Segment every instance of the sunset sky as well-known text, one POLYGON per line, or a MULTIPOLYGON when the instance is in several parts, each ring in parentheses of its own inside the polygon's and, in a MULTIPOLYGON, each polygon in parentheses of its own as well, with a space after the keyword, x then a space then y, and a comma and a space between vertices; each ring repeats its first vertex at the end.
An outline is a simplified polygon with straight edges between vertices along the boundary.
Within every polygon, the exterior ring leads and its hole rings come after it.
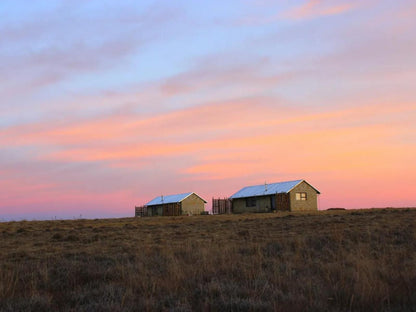
POLYGON ((208 210, 212 197, 230 196, 244 186, 290 180, 305 179, 320 191, 319 208, 340 207, 351 208, 416 206, 416 1, 390 1, 331 1, 321 0, 299 1, 244 0, 236 1, 24 1, 0 1, 0 220, 120 217, 134 215, 134 205, 144 204, 157 196, 194 191, 208 201, 208 210))

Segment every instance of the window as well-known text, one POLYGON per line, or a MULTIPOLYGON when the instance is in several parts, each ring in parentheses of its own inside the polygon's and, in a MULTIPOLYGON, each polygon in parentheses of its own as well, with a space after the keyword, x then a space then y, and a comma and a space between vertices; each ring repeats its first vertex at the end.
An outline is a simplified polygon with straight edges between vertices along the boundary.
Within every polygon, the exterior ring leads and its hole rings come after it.
POLYGON ((307 193, 305 192, 300 192, 296 193, 296 200, 300 200, 305 201, 307 200, 307 193))
POLYGON ((251 198, 247 198, 246 201, 246 207, 256 207, 256 198, 254 197, 249 197, 251 198))

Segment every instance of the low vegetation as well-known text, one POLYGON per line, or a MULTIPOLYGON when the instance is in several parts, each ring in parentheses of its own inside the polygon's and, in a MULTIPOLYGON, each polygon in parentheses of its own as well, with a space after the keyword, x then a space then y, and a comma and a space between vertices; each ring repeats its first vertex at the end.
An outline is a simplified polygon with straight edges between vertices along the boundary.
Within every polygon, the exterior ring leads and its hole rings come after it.
POLYGON ((136 218, 92 220, 30 221, 0 223, 0 311, 261 311, 416 311, 416 209, 338 210, 305 214, 285 213, 211 216, 136 218))

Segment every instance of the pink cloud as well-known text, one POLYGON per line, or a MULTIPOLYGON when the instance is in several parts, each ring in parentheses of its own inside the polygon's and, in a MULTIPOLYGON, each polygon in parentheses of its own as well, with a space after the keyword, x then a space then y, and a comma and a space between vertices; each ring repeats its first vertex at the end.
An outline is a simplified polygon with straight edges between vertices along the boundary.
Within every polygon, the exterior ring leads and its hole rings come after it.
POLYGON ((334 1, 314 0, 307 0, 304 4, 293 8, 280 14, 280 16, 291 19, 304 19, 315 18, 324 16, 328 16, 341 14, 351 10, 358 4, 349 2, 338 4, 334 4, 334 1))
POLYGON ((80 183, 77 176, 71 177, 72 171, 34 169, 38 163, 22 167, 18 164, 8 171, 3 169, 2 191, 0 197, 4 203, 39 207, 44 204, 61 206, 69 202, 79 202, 94 206, 101 204, 117 206, 118 199, 121 211, 130 212, 133 203, 139 204, 151 199, 154 194, 194 190, 209 196, 230 195, 242 186, 298 178, 305 178, 322 191, 321 208, 332 206, 344 206, 350 208, 381 204, 392 205, 396 203, 410 204, 412 200, 402 194, 399 189, 410 189, 404 185, 415 183, 416 167, 412 165, 416 148, 410 143, 402 140, 409 134, 416 131, 415 125, 402 118, 414 113, 414 105, 402 103, 395 106, 387 104, 361 104, 357 106, 311 112, 295 109, 285 109, 285 105, 259 104, 253 99, 191 108, 159 115, 147 120, 138 120, 133 116, 121 116, 65 125, 53 124, 39 124, 14 128, 1 137, 0 143, 8 145, 15 139, 19 148, 38 146, 36 158, 47 168, 70 164, 85 163, 91 164, 74 170, 87 181, 80 183), (99 171, 83 172, 92 165, 110 173, 98 176, 99 171), (377 193, 386 190, 375 200, 368 197, 368 193, 377 193), (31 172, 30 176, 25 176, 24 171, 31 172), (10 142, 4 142, 4 138, 10 138, 10 142), (24 184, 20 177, 25 177, 24 184), (355 198, 349 199, 351 193, 355 198))
MULTIPOLYGON (((384 139, 394 134, 391 129, 389 133, 380 132, 387 128, 382 125, 378 126, 383 119, 400 120, 414 110, 412 104, 399 104, 395 106, 377 104, 320 112, 303 112, 297 109, 290 109, 283 105, 268 103, 271 99, 252 99, 204 105, 163 114, 145 119, 140 119, 133 115, 107 118, 63 125, 55 124, 36 124, 14 127, 2 132, 2 143, 11 146, 39 145, 48 146, 39 156, 44 159, 67 161, 103 161, 127 159, 145 160, 155 156, 167 157, 175 155, 198 154, 198 151, 205 151, 206 156, 211 151, 233 148, 240 149, 248 145, 266 147, 272 142, 280 142, 286 144, 286 148, 295 149, 297 143, 291 141, 293 137, 301 135, 313 142, 327 137, 335 141, 330 144, 338 144, 332 135, 336 133, 341 143, 350 137, 354 140, 356 131, 362 131, 361 138, 368 136, 379 137, 378 133, 383 133, 384 139), (355 126, 349 125, 356 119, 355 126), (329 133, 328 128, 332 129, 329 133)), ((394 128, 396 132, 407 124, 397 121, 394 128)), ((304 149, 309 149, 303 142, 304 149)), ((276 152, 270 149, 269 153, 276 152)))

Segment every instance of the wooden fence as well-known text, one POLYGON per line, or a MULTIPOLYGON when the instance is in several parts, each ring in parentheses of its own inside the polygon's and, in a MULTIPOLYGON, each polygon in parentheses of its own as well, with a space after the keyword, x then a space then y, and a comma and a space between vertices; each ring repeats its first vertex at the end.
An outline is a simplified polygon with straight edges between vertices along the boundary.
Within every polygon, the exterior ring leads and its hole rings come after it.
POLYGON ((212 198, 212 213, 215 214, 231 214, 232 212, 232 204, 231 199, 227 198, 212 198))
POLYGON ((143 217, 147 216, 147 206, 136 206, 135 209, 135 216, 138 217, 143 217))

